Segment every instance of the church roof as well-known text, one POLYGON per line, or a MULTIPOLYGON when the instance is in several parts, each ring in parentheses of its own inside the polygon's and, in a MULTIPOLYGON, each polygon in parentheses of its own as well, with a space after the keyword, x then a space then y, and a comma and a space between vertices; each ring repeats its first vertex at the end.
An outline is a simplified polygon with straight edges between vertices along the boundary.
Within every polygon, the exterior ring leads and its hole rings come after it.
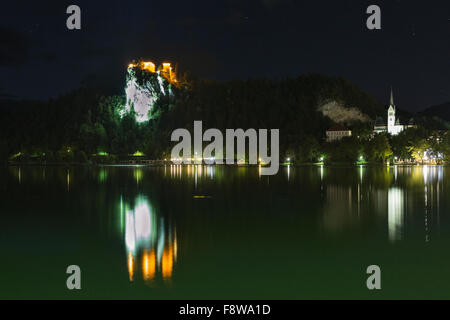
POLYGON ((386 126, 386 124, 385 120, 381 117, 377 116, 375 120, 375 121, 374 125, 377 126, 386 126))

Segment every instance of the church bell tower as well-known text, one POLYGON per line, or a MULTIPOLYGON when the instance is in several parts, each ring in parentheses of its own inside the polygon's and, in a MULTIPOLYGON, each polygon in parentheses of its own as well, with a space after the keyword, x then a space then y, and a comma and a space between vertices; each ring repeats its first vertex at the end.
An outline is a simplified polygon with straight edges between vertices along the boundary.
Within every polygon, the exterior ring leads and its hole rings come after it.
POLYGON ((390 103, 388 111, 387 120, 388 132, 390 133, 394 131, 395 121, 395 113, 396 113, 393 95, 393 91, 391 86, 391 88, 390 103))

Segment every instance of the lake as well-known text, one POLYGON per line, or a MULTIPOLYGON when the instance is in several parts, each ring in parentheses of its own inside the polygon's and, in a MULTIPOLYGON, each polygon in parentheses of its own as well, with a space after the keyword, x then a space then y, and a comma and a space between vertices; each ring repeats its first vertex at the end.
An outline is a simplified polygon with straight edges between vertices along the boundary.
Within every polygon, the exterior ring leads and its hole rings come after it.
POLYGON ((50 167, 38 166, 13 166, 0 168, 1 263, 0 268, 0 298, 81 299, 333 299, 450 298, 450 195, 447 185, 450 181, 450 168, 441 166, 402 166, 378 167, 362 166, 334 167, 320 166, 282 167, 276 176, 260 175, 259 167, 213 166, 165 166, 159 167, 139 166, 50 167), (68 290, 66 286, 66 267, 77 264, 81 269, 81 290, 68 290), (366 286, 366 268, 377 264, 381 269, 381 290, 368 290, 366 286))

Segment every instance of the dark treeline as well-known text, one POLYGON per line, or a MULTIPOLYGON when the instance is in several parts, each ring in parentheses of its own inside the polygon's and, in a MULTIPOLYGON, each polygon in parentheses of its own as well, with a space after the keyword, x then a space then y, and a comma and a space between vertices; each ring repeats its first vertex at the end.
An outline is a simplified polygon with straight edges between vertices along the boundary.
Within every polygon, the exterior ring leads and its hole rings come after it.
MULTIPOLYGON (((153 157, 168 156, 171 148, 170 137, 171 132, 177 128, 186 128, 193 132, 193 120, 201 120, 203 124, 203 130, 210 128, 216 128, 224 131, 228 128, 256 129, 263 128, 271 129, 276 128, 280 129, 280 148, 282 156, 292 152, 292 157, 302 161, 308 161, 304 147, 322 143, 325 136, 325 131, 334 124, 329 118, 325 117, 317 109, 318 105, 331 101, 337 101, 347 106, 358 106, 361 111, 373 117, 383 112, 383 108, 370 96, 344 79, 313 74, 301 76, 295 79, 276 81, 261 79, 225 82, 198 81, 192 82, 190 88, 178 96, 177 102, 169 112, 165 112, 151 125, 154 129, 152 143, 147 153, 153 157)), ((354 125, 367 130, 371 125, 356 123, 354 125)))
MULTIPOLYGON (((150 159, 161 159, 170 157, 170 151, 174 143, 170 141, 171 132, 177 128, 186 128, 192 131, 194 119, 203 121, 203 129, 216 128, 223 130, 227 128, 255 128, 280 129, 280 157, 288 157, 297 162, 314 162, 324 154, 334 161, 355 161, 362 155, 369 160, 384 161, 395 153, 404 158, 412 155, 411 144, 429 137, 432 130, 411 130, 416 138, 407 137, 401 146, 395 145, 396 140, 386 136, 371 138, 372 123, 353 122, 347 124, 353 131, 353 137, 337 143, 328 144, 324 142, 326 129, 334 124, 328 117, 324 117, 317 107, 331 101, 337 101, 341 106, 355 107, 373 119, 378 115, 385 115, 385 109, 373 98, 345 79, 313 74, 301 76, 295 79, 276 80, 258 79, 243 81, 217 82, 202 80, 191 80, 174 89, 174 97, 162 96, 156 103, 151 112, 152 119, 143 123, 137 123, 132 112, 124 115, 125 96, 103 96, 95 88, 82 88, 71 93, 50 101, 5 101, 1 102, 0 139, 0 157, 4 162, 8 159, 21 160, 81 162, 101 159, 109 161, 129 157, 138 151, 150 159)), ((436 130, 436 121, 426 125, 436 130)))
POLYGON ((92 155, 101 151, 116 154, 126 154, 130 152, 139 144, 139 138, 142 138, 141 129, 135 122, 131 114, 120 118, 120 113, 124 106, 125 98, 121 96, 112 96, 106 97, 99 94, 95 88, 82 88, 57 99, 46 102, 34 101, 8 101, 2 103, 0 134, 0 151, 2 159, 19 154, 25 161, 31 157, 49 161, 73 161, 84 162, 92 155))

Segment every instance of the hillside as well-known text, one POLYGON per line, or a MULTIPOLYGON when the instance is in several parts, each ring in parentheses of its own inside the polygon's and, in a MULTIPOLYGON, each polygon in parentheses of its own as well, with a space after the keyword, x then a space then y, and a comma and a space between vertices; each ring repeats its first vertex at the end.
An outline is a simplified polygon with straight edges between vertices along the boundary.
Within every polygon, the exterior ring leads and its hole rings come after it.
MULTIPOLYGON (((241 81, 218 82, 202 80, 193 80, 181 86, 173 86, 171 95, 160 94, 157 99, 147 99, 155 105, 151 105, 148 121, 139 122, 145 115, 135 113, 134 108, 126 108, 130 103, 124 96, 103 96, 93 88, 83 88, 54 100, 43 102, 32 102, 26 101, 4 102, 5 106, 2 110, 0 147, 2 151, 2 157, 18 154, 38 155, 47 157, 70 156, 85 158, 99 152, 117 155, 128 155, 138 151, 144 151, 149 158, 158 158, 166 156, 171 150, 170 133, 177 128, 192 128, 194 120, 203 120, 203 128, 217 128, 223 130, 227 128, 280 128, 280 150, 293 149, 298 150, 305 142, 316 144, 323 142, 326 129, 334 123, 330 118, 338 119, 328 109, 328 116, 324 116, 320 108, 329 103, 339 106, 339 113, 346 122, 366 122, 378 115, 384 113, 384 108, 369 95, 345 79, 316 74, 307 74, 294 79, 275 80, 257 79, 241 81), (68 150, 75 150, 73 156, 68 150)), ((133 90, 133 95, 136 91, 141 97, 146 93, 133 90)), ((139 86, 153 89, 159 86, 139 86)), ((130 78, 126 88, 130 88, 130 78)))
POLYGON ((419 113, 422 115, 432 117, 438 117, 447 121, 450 121, 450 101, 439 105, 435 105, 428 108, 421 112, 419 113))

